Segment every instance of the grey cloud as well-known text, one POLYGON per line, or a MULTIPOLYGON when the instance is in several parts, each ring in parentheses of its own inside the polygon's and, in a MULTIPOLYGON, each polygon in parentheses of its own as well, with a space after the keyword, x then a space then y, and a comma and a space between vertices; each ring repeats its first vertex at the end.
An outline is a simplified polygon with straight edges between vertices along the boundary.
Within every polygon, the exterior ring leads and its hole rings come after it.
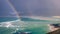
MULTIPOLYGON (((60 0, 9 0, 11 2, 11 4, 13 4, 14 7, 16 10, 18 12, 20 16, 60 16, 60 0)), ((8 7, 7 2, 6 1, 3 2, 6 4, 6 6, 2 3, 3 5, 2 4, 0 9, 6 8, 4 11, 5 11, 6 9, 8 9, 7 11, 11 11, 10 13, 12 12, 14 13, 13 11, 12 8, 8 7), (7 6, 8 8, 6 8, 7 6), (4 7, 2 8, 2 7, 4 7), (3 5, 4 5, 4 6, 3 5)), ((8 13, 8 12, 5 12, 5 13, 8 13)), ((1 11, 1 10, 0 10, 1 11)))

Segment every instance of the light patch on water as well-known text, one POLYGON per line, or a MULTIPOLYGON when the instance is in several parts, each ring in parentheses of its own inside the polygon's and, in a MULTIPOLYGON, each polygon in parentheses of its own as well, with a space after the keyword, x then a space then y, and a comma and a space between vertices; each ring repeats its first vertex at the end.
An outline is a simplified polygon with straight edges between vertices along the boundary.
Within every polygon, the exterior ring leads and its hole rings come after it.
POLYGON ((4 22, 0 23, 0 27, 5 27, 9 28, 10 26, 10 28, 14 27, 19 28, 22 30, 26 27, 26 22, 25 24, 22 20, 21 22, 19 19, 14 21, 4 22))

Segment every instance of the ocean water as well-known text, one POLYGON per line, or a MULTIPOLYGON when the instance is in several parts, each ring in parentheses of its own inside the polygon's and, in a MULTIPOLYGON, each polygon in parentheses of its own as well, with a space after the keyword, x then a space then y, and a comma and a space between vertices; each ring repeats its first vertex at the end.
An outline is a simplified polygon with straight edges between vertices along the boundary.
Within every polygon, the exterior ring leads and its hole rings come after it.
POLYGON ((47 20, 39 20, 28 18, 20 18, 20 20, 16 18, 10 17, 1 17, 0 19, 0 23, 8 23, 8 22, 13 24, 13 26, 18 26, 20 27, 10 27, 10 25, 7 29, 7 27, 2 27, 4 26, 0 27, 0 34, 13 34, 13 32, 20 30, 20 31, 24 32, 28 32, 28 31, 33 33, 31 34, 45 34, 49 32, 49 30, 48 23, 52 23, 50 22, 54 23, 55 23, 55 22, 47 20), (14 24, 15 24, 16 25, 14 25, 14 24), (18 29, 19 30, 17 30, 17 29, 18 29))
POLYGON ((9 21, 17 20, 16 16, 15 18, 13 17, 0 17, 0 22, 4 22, 9 21))

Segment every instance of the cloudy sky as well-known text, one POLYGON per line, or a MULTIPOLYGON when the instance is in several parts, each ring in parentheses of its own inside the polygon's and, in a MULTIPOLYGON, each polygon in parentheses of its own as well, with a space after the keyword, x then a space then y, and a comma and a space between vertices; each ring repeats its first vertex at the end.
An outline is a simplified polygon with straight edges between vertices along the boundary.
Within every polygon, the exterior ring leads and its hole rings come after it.
POLYGON ((0 16, 16 16, 16 14, 13 8, 16 8, 15 9, 19 14, 21 16, 60 16, 60 0, 9 0, 9 2, 13 5, 11 6, 15 6, 12 8, 8 2, 7 0, 0 0, 0 16))

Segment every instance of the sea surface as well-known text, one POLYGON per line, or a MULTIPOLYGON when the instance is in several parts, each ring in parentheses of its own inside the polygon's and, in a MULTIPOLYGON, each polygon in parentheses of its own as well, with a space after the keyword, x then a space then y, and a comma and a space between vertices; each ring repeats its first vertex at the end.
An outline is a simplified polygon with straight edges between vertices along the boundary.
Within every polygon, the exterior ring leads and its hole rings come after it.
MULTIPOLYGON (((8 23, 9 22, 10 23, 12 23, 22 27, 8 27, 8 28, 7 27, 4 27, 2 26, 2 27, 0 27, 0 34, 13 34, 13 32, 15 32, 19 30, 19 31, 22 31, 22 32, 31 32, 32 34, 45 34, 49 32, 49 27, 48 26, 49 23, 58 23, 54 21, 49 21, 49 20, 38 20, 38 19, 32 19, 32 18, 20 18, 19 20, 18 18, 14 18, 14 17, 0 17, 0 23, 8 23), (16 23, 19 23, 19 24, 16 24, 16 23), (17 30, 17 29, 19 29, 17 30), (22 24, 22 25, 21 24, 22 24)), ((14 26, 15 26, 15 25, 14 26)))

